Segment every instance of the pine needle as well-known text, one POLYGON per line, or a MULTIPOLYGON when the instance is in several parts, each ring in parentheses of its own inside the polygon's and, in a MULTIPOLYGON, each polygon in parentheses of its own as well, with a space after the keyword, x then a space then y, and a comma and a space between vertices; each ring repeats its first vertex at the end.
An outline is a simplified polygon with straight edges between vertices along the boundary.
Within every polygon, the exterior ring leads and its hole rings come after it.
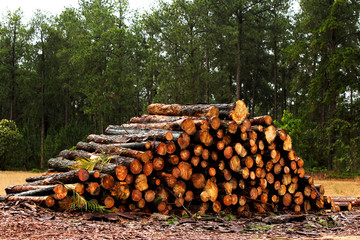
POLYGON ((82 211, 94 213, 94 212, 103 213, 107 213, 112 212, 104 206, 100 205, 97 203, 92 201, 88 201, 79 194, 74 191, 73 190, 73 195, 72 200, 71 209, 76 210, 80 210, 82 211))
POLYGON ((97 158, 91 159, 84 157, 79 157, 74 160, 78 163, 71 166, 72 169, 78 169, 83 168, 89 171, 93 171, 97 166, 100 171, 101 171, 104 165, 110 163, 111 158, 105 154, 103 153, 102 152, 102 156, 97 158))

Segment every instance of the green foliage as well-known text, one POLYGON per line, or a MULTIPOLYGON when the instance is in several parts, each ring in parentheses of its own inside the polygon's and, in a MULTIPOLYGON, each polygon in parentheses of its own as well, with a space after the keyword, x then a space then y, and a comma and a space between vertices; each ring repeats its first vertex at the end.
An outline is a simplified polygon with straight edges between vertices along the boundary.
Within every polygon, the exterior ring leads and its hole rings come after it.
POLYGON ((111 158, 108 156, 104 154, 102 154, 102 156, 98 158, 91 159, 87 158, 77 158, 74 160, 78 163, 74 165, 72 165, 72 169, 78 169, 83 168, 89 171, 93 171, 96 166, 98 166, 101 172, 102 167, 106 164, 110 163, 111 158))
POLYGON ((306 128, 302 122, 301 118, 297 118, 289 111, 284 110, 283 115, 281 119, 281 121, 274 121, 274 124, 277 128, 286 130, 289 135, 291 136, 292 140, 295 144, 293 145, 297 146, 300 142, 301 135, 303 135, 306 130, 306 128))
POLYGON ((344 179, 355 178, 359 176, 360 174, 359 172, 355 173, 347 172, 333 172, 326 175, 327 178, 340 178, 344 179))
POLYGON ((47 136, 44 143, 45 160, 58 155, 59 152, 65 149, 71 149, 75 150, 77 146, 72 146, 80 141, 84 141, 91 131, 92 128, 85 124, 78 122, 72 121, 65 126, 59 129, 55 129, 55 127, 49 128, 47 136))
POLYGON ((169 221, 167 221, 169 225, 172 225, 179 221, 179 218, 175 215, 174 214, 167 220, 169 221))
POLYGON ((8 120, 3 118, 0 122, 0 169, 3 170, 10 168, 10 166, 14 166, 18 167, 22 164, 17 157, 16 153, 23 136, 22 136, 17 127, 14 121, 8 120))
POLYGON ((227 215, 223 216, 223 219, 226 221, 230 221, 235 220, 235 219, 234 215, 230 214, 225 214, 227 215))
POLYGON ((81 211, 95 213, 93 212, 104 213, 110 213, 111 211, 104 206, 100 205, 97 203, 90 200, 90 201, 87 200, 80 195, 74 191, 72 190, 73 193, 71 207, 72 210, 79 210, 81 211))
POLYGON ((41 173, 45 171, 41 169, 34 168, 29 171, 35 173, 41 173))

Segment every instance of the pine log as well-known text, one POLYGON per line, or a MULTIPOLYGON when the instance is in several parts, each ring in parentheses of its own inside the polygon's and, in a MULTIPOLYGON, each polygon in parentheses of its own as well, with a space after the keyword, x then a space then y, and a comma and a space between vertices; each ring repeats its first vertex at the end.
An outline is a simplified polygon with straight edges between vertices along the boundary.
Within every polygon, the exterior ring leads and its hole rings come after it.
POLYGON ((73 170, 68 172, 56 174, 53 175, 48 178, 41 180, 25 184, 28 185, 50 185, 60 183, 58 182, 65 184, 69 183, 84 182, 88 180, 89 178, 89 173, 87 170, 83 169, 76 169, 78 170, 73 170))
POLYGON ((152 115, 144 114, 140 117, 135 117, 131 118, 129 122, 132 123, 168 123, 186 119, 198 120, 202 120, 203 119, 202 117, 190 116, 184 115, 186 116, 177 116, 159 115, 152 115))
POLYGON ((251 123, 251 125, 259 125, 268 126, 272 124, 272 117, 270 115, 266 115, 264 116, 260 116, 250 119, 249 119, 251 123))
POLYGON ((185 180, 189 180, 191 178, 193 171, 191 164, 187 162, 181 161, 178 165, 178 167, 180 171, 180 177, 185 180))
POLYGON ((9 195, 5 196, 0 196, 0 201, 4 201, 27 202, 32 202, 40 204, 48 207, 52 207, 55 205, 55 201, 53 197, 49 196, 18 196, 9 195))
POLYGON ((231 104, 213 104, 213 106, 217 107, 219 110, 219 117, 222 118, 226 117, 227 118, 231 119, 237 123, 238 124, 242 124, 244 121, 249 115, 249 113, 245 103, 241 100, 237 100, 235 103, 231 104))
POLYGON ((194 192, 190 190, 186 191, 184 199, 185 201, 190 202, 194 199, 194 192))
POLYGON ((241 163, 240 159, 237 155, 233 155, 235 156, 231 157, 229 164, 231 170, 237 173, 240 173, 241 167, 241 163))
POLYGON ((175 184, 173 188, 173 192, 176 198, 180 198, 183 197, 186 191, 186 183, 184 181, 180 180, 178 180, 175 184))
POLYGON ((58 173, 58 172, 62 172, 60 171, 55 170, 58 171, 56 172, 49 172, 49 171, 40 176, 30 177, 26 178, 25 181, 28 182, 32 182, 40 180, 42 180, 49 177, 50 176, 58 173))
POLYGON ((145 174, 138 174, 140 175, 136 176, 135 181, 135 188, 142 192, 143 191, 147 190, 149 187, 147 177, 145 174))
POLYGON ((102 176, 100 182, 102 187, 107 190, 113 187, 115 182, 114 177, 109 174, 104 174, 106 175, 102 176))
POLYGON ((7 194, 11 194, 15 196, 38 196, 53 195, 55 199, 60 200, 66 197, 68 191, 67 187, 61 184, 46 186, 41 185, 29 186, 22 185, 14 186, 10 186, 5 189, 7 194))
POLYGON ((154 169, 153 164, 153 163, 149 161, 145 163, 144 163, 142 171, 143 171, 143 172, 146 176, 150 176, 152 173, 154 169))
POLYGON ((108 208, 108 209, 112 208, 115 204, 115 200, 112 196, 108 195, 104 197, 103 196, 103 200, 104 206, 108 208))
POLYGON ((331 201, 332 199, 333 201, 338 203, 341 202, 349 202, 354 206, 359 206, 360 204, 360 197, 331 197, 331 201))
POLYGON ((185 149, 190 145, 191 139, 189 135, 187 133, 183 132, 178 139, 177 142, 181 150, 184 149, 185 149))
MULTIPOLYGON (((132 161, 136 160, 134 159, 128 158, 124 158, 122 162, 118 162, 117 164, 105 164, 102 166, 97 165, 96 164, 95 169, 100 171, 103 173, 110 174, 118 177, 119 180, 124 180, 122 176, 126 175, 125 176, 125 178, 127 173, 128 172, 124 173, 124 168, 119 166, 123 166, 128 167, 132 161)), ((57 170, 55 171, 66 172, 71 171, 73 166, 77 164, 77 162, 61 158, 53 158, 48 160, 48 167, 57 170)))
POLYGON ((213 106, 208 105, 204 104, 191 105, 169 104, 164 104, 157 103, 153 104, 148 105, 148 113, 151 115, 157 115, 178 116, 195 116, 200 117, 204 116, 213 117, 218 117, 219 115, 219 109, 213 106))
POLYGON ((145 150, 145 146, 146 142, 142 143, 127 143, 121 144, 123 143, 117 144, 100 144, 92 142, 87 143, 83 142, 78 142, 77 145, 77 149, 83 150, 91 152, 103 152, 107 154, 116 154, 122 156, 134 158, 141 160, 145 152, 143 151, 137 150, 133 150, 138 148, 140 148, 145 150), (130 147, 135 149, 130 149, 129 148, 130 147))
POLYGON ((162 129, 143 129, 136 127, 125 127, 121 125, 109 125, 105 130, 105 135, 120 135, 117 137, 121 137, 121 136, 125 137, 135 135, 141 136, 146 137, 144 136, 155 134, 153 135, 161 134, 165 134, 170 131, 162 129))
POLYGON ((287 151, 291 151, 292 149, 292 140, 290 136, 290 134, 289 136, 287 133, 286 138, 283 143, 283 150, 287 151))
POLYGON ((98 196, 100 193, 101 189, 100 185, 96 182, 86 182, 87 187, 86 188, 86 193, 87 191, 90 195, 94 196, 98 196))
MULTIPOLYGON (((48 160, 48 166, 49 168, 59 172, 65 172, 70 171, 74 168, 71 167, 75 167, 77 163, 76 161, 69 160, 62 157, 57 157, 59 158, 52 158, 48 160)), ((50 176, 41 176, 41 178, 37 180, 37 181, 45 179, 49 177, 50 176)))
POLYGON ((150 123, 137 123, 123 124, 120 126, 127 128, 131 128, 150 129, 160 129, 176 131, 184 130, 187 134, 192 135, 196 132, 196 127, 194 121, 190 119, 186 118, 185 119, 181 119, 177 121, 173 122, 150 123))
POLYGON ((159 171, 163 169, 165 165, 165 162, 163 158, 161 157, 157 157, 153 159, 153 168, 155 171, 159 171))
POLYGON ((205 185, 203 193, 204 192, 206 192, 209 197, 209 200, 213 202, 215 202, 218 196, 218 189, 217 184, 213 181, 209 179, 208 179, 205 185))
POLYGON ((276 134, 276 128, 272 125, 269 126, 264 129, 264 131, 266 140, 268 144, 269 144, 273 143, 277 135, 276 134))
POLYGON ((115 182, 113 187, 110 190, 110 192, 111 196, 115 197, 115 198, 120 200, 124 200, 128 199, 131 193, 130 190, 129 185, 124 182, 115 182))
POLYGON ((149 189, 145 191, 144 197, 145 201, 149 203, 154 201, 156 197, 156 194, 154 190, 149 189))
POLYGON ((142 129, 136 128, 136 131, 130 131, 134 133, 126 133, 121 130, 118 130, 121 126, 111 125, 107 128, 110 135, 106 135, 102 134, 100 135, 92 134, 87 137, 87 142, 93 142, 105 144, 116 143, 140 142, 149 141, 166 141, 177 140, 181 133, 181 131, 171 131, 160 129, 142 129))
POLYGON ((340 210, 341 212, 341 210, 346 211, 351 211, 352 209, 352 204, 349 202, 333 202, 335 203, 335 207, 336 205, 340 210))
POLYGON ((86 151, 82 150, 73 150, 75 151, 68 150, 64 150, 59 153, 58 157, 62 157, 71 160, 73 160, 77 158, 91 158, 92 154, 86 151))
POLYGON ((197 131, 194 136, 194 140, 197 142, 201 142, 202 143, 207 147, 211 146, 213 144, 213 140, 214 140, 212 135, 209 131, 205 130, 199 130, 201 131, 197 131))
POLYGON ((194 173, 193 175, 192 173, 191 179, 193 186, 197 189, 203 189, 205 187, 206 181, 206 180, 203 174, 201 173, 194 173))
POLYGON ((6 194, 18 194, 24 192, 28 192, 29 196, 34 196, 32 195, 40 194, 40 196, 43 191, 45 195, 46 194, 51 193, 53 192, 53 188, 57 185, 43 186, 45 185, 11 185, 13 186, 8 186, 5 188, 6 194))

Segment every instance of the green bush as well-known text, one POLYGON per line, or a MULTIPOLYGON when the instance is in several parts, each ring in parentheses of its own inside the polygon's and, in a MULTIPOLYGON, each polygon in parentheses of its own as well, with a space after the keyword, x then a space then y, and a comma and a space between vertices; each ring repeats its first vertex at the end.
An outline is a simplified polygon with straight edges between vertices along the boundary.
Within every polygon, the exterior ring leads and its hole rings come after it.
POLYGON ((19 146, 19 144, 22 139, 23 138, 16 125, 13 121, 5 119, 0 120, 0 169, 3 170, 9 169, 11 167, 19 168, 23 165, 22 161, 17 156, 16 151, 19 146))

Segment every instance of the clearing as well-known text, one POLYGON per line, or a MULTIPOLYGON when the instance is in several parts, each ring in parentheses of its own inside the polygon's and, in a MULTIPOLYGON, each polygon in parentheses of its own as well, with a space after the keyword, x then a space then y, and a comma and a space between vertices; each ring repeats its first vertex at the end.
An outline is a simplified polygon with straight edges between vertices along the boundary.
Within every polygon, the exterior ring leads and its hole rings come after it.
MULTIPOLYGON (((311 213, 292 215, 290 219, 278 222, 277 218, 272 215, 251 214, 247 216, 236 216, 236 220, 230 220, 229 215, 222 216, 204 217, 199 219, 170 217, 157 214, 150 215, 141 213, 132 214, 123 213, 98 214, 75 212, 59 212, 26 203, 13 204, 0 203, 0 239, 125 239, 185 239, 291 239, 297 238, 306 239, 360 239, 360 213, 358 209, 348 212, 332 213, 328 210, 311 213)), ((323 180, 315 180, 315 183, 324 185, 327 195, 334 196, 360 196, 360 178, 348 180, 329 179, 323 180)), ((17 172, 0 172, 0 195, 5 194, 4 187, 11 185, 24 184, 26 177, 42 175, 39 173, 17 172)))
MULTIPOLYGON (((334 196, 349 196, 360 197, 360 177, 352 179, 318 179, 314 176, 315 184, 320 184, 324 186, 325 190, 325 195, 334 196)), ((24 180, 28 177, 40 176, 43 173, 36 173, 21 171, 0 171, 0 195, 5 195, 5 187, 12 185, 21 185, 27 182, 24 180)))

